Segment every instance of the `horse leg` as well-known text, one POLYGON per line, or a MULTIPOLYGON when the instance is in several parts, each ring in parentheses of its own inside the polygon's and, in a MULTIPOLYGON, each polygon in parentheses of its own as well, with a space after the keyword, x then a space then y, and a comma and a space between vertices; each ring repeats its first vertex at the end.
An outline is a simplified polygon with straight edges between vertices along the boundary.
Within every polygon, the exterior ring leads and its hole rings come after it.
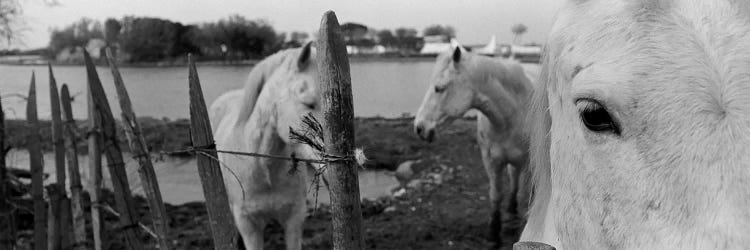
POLYGON ((514 216, 518 214, 517 210, 518 202, 519 182, 520 180, 521 168, 513 164, 508 164, 508 173, 510 184, 511 189, 510 194, 507 210, 508 213, 514 215, 514 216))
POLYGON ((263 232, 265 225, 265 220, 256 216, 251 216, 243 212, 236 209, 234 212, 235 221, 246 250, 260 250, 264 248, 263 232))
POLYGON ((501 183, 503 169, 505 165, 504 161, 497 161, 497 159, 493 159, 489 148, 482 150, 483 164, 488 175, 490 185, 489 190, 492 214, 490 219, 489 238, 493 244, 493 248, 497 249, 502 245, 501 234, 502 228, 501 203, 503 199, 502 187, 501 183), (502 164, 497 164, 497 162, 503 162, 502 164))
POLYGON ((290 216, 284 223, 284 238, 287 250, 298 250, 302 249, 303 223, 305 219, 305 215, 304 211, 300 213, 295 213, 290 216))

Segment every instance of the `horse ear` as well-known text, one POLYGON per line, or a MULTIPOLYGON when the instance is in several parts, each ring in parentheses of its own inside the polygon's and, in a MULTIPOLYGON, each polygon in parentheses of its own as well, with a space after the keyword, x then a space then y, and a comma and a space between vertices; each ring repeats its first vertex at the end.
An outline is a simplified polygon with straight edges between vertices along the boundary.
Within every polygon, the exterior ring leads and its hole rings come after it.
POLYGON ((311 55, 311 46, 312 42, 307 42, 303 47, 298 58, 298 62, 297 62, 299 70, 304 70, 306 67, 310 59, 311 55))
POLYGON ((458 47, 455 47, 452 57, 454 62, 456 63, 460 62, 461 58, 462 51, 460 46, 456 46, 458 47))

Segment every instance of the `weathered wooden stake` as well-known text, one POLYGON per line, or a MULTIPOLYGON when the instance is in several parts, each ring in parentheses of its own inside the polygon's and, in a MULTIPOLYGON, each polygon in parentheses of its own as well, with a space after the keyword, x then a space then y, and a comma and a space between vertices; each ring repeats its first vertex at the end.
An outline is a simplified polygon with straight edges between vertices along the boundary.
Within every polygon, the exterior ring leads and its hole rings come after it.
POLYGON ((45 188, 49 202, 47 208, 47 225, 48 233, 47 244, 50 249, 62 249, 60 235, 60 229, 59 224, 61 205, 60 206, 61 200, 60 195, 61 192, 58 185, 54 184, 46 185, 45 188))
POLYGON ((143 188, 148 200, 152 218, 154 230, 158 237, 159 249, 173 249, 172 245, 169 240, 168 219, 157 180, 148 149, 140 127, 136 119, 128 93, 116 64, 116 60, 112 54, 110 48, 106 48, 106 55, 113 77, 122 113, 123 123, 131 152, 135 155, 140 167, 138 170, 143 188))
POLYGON ((66 194, 66 186, 65 149, 63 137, 63 126, 61 118, 61 112, 59 94, 55 78, 52 69, 51 64, 48 64, 49 74, 50 100, 52 124, 52 144, 54 149, 56 177, 57 194, 50 197, 52 206, 50 206, 50 213, 54 215, 55 221, 50 220, 55 224, 50 224, 49 247, 53 249, 67 248, 69 246, 70 218, 70 204, 66 194))
POLYGON ((71 99, 67 85, 63 83, 61 91, 61 100, 63 117, 65 125, 64 130, 66 146, 66 156, 70 180, 71 203, 72 215, 72 221, 74 236, 74 240, 73 244, 74 249, 87 250, 86 224, 84 208, 84 204, 82 196, 82 187, 77 154, 76 124, 72 114, 71 99))
MULTIPOLYGON (((221 171, 216 152, 209 152, 208 156, 201 154, 197 154, 197 159, 198 169, 206 201, 206 205, 209 217, 209 222, 213 237, 215 249, 237 249, 236 243, 238 235, 230 209, 221 171)), ((193 58, 189 54, 189 84, 190 106, 191 128, 192 144, 196 147, 209 147, 214 148, 214 141, 212 131, 206 106, 197 72, 193 58)))
POLYGON ((5 133, 5 118, 1 100, 0 103, 0 225, 8 225, 4 227, 0 227, 0 249, 13 249, 15 244, 16 237, 15 236, 15 213, 13 212, 13 208, 10 203, 10 194, 8 188, 9 187, 8 182, 5 152, 6 154, 5 133))
POLYGON ((84 59, 86 66, 88 80, 92 98, 101 121, 98 127, 102 129, 101 133, 104 153, 107 159, 107 164, 115 194, 115 198, 120 215, 119 217, 121 230, 125 233, 127 243, 130 249, 144 249, 140 241, 138 235, 138 213, 134 206, 120 147, 117 138, 115 120, 113 116, 103 88, 95 67, 87 51, 84 50, 84 59))
POLYGON ((96 109, 91 93, 90 80, 87 84, 88 88, 87 94, 88 126, 89 130, 87 134, 88 140, 89 176, 88 190, 90 197, 92 206, 91 207, 92 227, 94 242, 94 250, 104 250, 106 245, 104 236, 102 232, 104 229, 104 221, 102 215, 102 210, 100 206, 93 206, 103 202, 101 189, 102 185, 102 157, 100 133, 101 129, 99 126, 101 119, 96 109))
MULTIPOLYGON (((351 81, 347 53, 337 18, 333 11, 328 11, 322 16, 317 47, 319 62, 318 75, 322 89, 322 107, 324 115, 324 138, 327 154, 352 158, 354 154, 353 106, 352 102, 351 81)), ((334 249, 352 250, 357 249, 364 249, 364 238, 362 232, 362 222, 358 178, 358 167, 356 162, 349 160, 329 163, 326 172, 329 182, 333 231, 333 243, 334 249)))
POLYGON ((41 137, 39 133, 39 125, 37 113, 35 78, 33 71, 27 101, 27 117, 28 125, 27 146, 29 153, 30 170, 32 175, 32 195, 34 206, 34 249, 39 250, 47 250, 47 229, 46 225, 47 221, 46 217, 47 213, 44 198, 43 168, 42 155, 40 143, 41 137))

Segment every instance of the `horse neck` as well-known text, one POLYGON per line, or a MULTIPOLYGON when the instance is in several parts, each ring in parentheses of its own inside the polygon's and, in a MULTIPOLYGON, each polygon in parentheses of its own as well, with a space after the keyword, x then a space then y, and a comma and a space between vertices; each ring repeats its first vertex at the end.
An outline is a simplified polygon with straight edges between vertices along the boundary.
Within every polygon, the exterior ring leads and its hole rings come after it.
POLYGON ((531 92, 531 83, 522 72, 516 72, 501 61, 479 56, 474 56, 470 67, 471 82, 476 85, 478 93, 474 108, 482 112, 494 126, 504 126, 510 123, 524 120, 513 117, 519 114, 524 114, 528 106, 526 102, 531 92))

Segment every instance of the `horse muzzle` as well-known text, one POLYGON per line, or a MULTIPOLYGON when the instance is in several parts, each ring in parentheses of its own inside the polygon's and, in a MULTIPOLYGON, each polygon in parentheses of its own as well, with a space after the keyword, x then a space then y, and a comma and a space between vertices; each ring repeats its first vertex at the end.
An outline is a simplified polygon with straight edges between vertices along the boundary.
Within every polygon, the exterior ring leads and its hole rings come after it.
POLYGON ((433 141, 435 135, 435 131, 434 127, 429 127, 429 128, 423 124, 415 124, 415 132, 419 137, 421 139, 430 143, 433 141))

